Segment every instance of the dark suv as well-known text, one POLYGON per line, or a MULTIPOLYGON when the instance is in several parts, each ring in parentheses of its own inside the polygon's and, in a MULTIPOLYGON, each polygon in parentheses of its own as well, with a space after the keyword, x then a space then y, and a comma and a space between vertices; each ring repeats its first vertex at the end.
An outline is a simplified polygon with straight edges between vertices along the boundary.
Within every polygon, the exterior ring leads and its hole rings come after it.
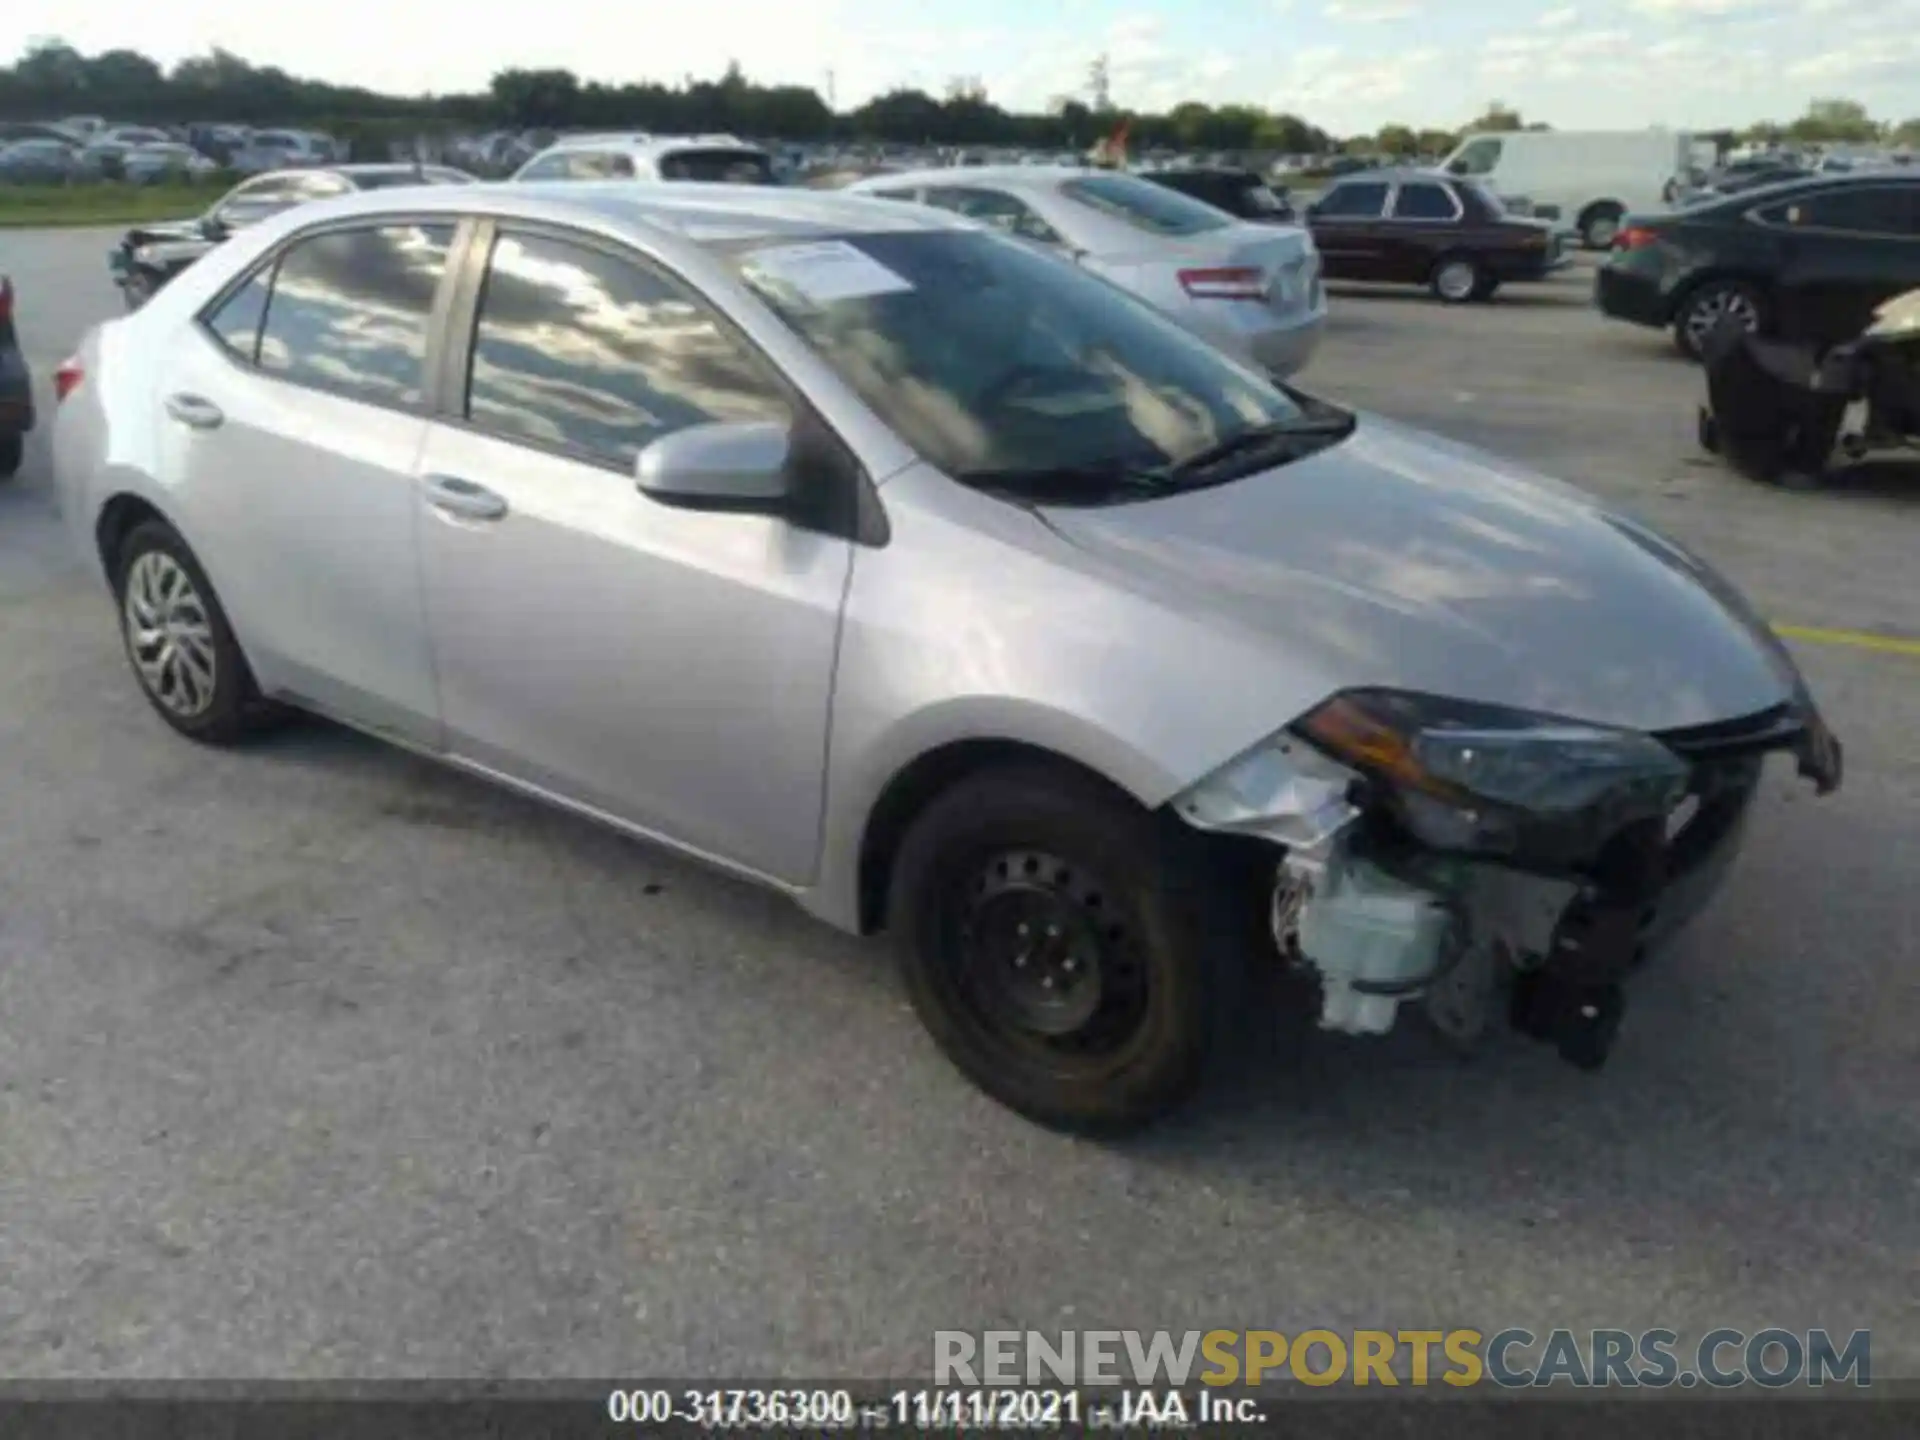
POLYGON ((1865 326, 1879 302, 1920 285, 1920 177, 1895 170, 1814 177, 1759 188, 1662 214, 1627 218, 1596 278, 1595 303, 1609 317, 1655 328, 1671 327, 1680 352, 1695 359, 1706 336, 1724 319, 1753 329, 1826 345, 1851 338, 1865 326))
POLYGON ((1284 188, 1276 189, 1255 171, 1225 167, 1185 167, 1142 172, 1142 178, 1202 201, 1246 221, 1257 223, 1291 223, 1297 220, 1284 188))
POLYGON ((1322 256, 1328 278, 1424 285, 1446 304, 1487 299, 1503 282, 1542 279, 1571 261, 1551 223, 1508 214, 1498 197, 1484 183, 1424 170, 1374 170, 1339 179, 1306 209, 1306 218, 1322 256))

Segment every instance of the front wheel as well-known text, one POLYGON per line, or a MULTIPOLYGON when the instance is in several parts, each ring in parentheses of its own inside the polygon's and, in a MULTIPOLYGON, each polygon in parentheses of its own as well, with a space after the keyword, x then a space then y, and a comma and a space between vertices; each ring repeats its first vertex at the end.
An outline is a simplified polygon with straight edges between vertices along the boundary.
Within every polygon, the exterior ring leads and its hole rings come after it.
POLYGON ((1673 323, 1675 346, 1684 357, 1697 361, 1703 357, 1708 338, 1723 325, 1731 325, 1752 334, 1763 328, 1765 316, 1763 298, 1754 287, 1741 281, 1715 280, 1703 283, 1685 296, 1678 308, 1673 323))
POLYGON ((1578 226, 1584 247, 1590 250, 1604 251, 1610 248, 1619 230, 1625 212, 1618 206, 1610 203, 1595 206, 1582 215, 1578 226))
POLYGON ((1043 766, 1015 765, 977 774, 935 799, 909 830, 895 861, 889 906, 906 988, 916 1011, 948 1058, 986 1093, 1041 1124, 1079 1132, 1110 1133, 1138 1128, 1186 1100, 1198 1086, 1206 1062, 1228 1035, 1245 958, 1226 928, 1209 923, 1215 907, 1176 827, 1089 778, 1043 766))
POLYGON ((1483 297, 1487 284, 1487 276, 1473 256, 1457 254, 1442 257, 1435 265, 1430 277, 1430 287, 1434 295, 1445 304, 1463 304, 1483 297))

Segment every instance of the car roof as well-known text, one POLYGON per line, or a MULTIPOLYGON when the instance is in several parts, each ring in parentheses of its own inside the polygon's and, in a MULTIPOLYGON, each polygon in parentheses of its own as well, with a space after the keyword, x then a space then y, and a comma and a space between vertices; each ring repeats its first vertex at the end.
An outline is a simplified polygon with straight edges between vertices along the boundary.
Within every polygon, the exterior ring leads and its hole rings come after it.
POLYGON ((968 230, 980 228, 959 216, 841 192, 749 185, 662 183, 626 181, 519 181, 358 192, 301 207, 301 215, 338 217, 424 211, 568 222, 593 222, 678 237, 701 245, 767 239, 803 240, 861 233, 968 230))
POLYGON ((1413 166, 1375 168, 1331 177, 1328 188, 1365 183, 1401 183, 1409 181, 1431 181, 1444 182, 1479 178, 1470 176, 1453 176, 1439 169, 1413 166))
MULTIPOLYGON (((1066 181, 1086 178, 1092 174, 1113 173, 1071 166, 996 165, 992 166, 950 166, 909 170, 870 178, 886 184, 919 186, 985 184, 1010 189, 1054 189, 1066 181)), ((869 181, 855 182, 864 186, 869 181)))
POLYGON ((612 132, 561 136, 545 151, 592 150, 617 150, 638 156, 654 156, 692 148, 717 148, 766 153, 765 148, 729 134, 660 135, 631 132, 612 132))
POLYGON ((1782 198, 1801 193, 1842 189, 1858 186, 1882 187, 1890 182, 1920 185, 1920 174, 1897 167, 1886 169, 1862 170, 1825 173, 1799 173, 1785 180, 1734 191, 1700 208, 1705 212, 1738 206, 1746 209, 1773 198, 1782 198))

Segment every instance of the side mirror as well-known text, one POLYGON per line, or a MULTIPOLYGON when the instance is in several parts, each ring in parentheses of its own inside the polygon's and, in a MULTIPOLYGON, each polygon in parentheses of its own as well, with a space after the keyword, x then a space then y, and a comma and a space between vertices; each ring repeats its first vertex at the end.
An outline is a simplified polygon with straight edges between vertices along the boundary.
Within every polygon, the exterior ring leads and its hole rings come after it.
POLYGON ((218 242, 226 238, 230 231, 228 223, 217 214, 210 213, 202 217, 199 227, 203 237, 210 241, 218 242))
POLYGON ((1448 173, 1458 176, 1466 176, 1469 172, 1468 163, 1463 159, 1456 159, 1446 166, 1448 173))
POLYGON ((782 511, 790 494, 788 467, 791 450, 788 426, 769 422, 715 422, 688 427, 658 438, 640 451, 635 468, 637 487, 643 494, 661 503, 687 509, 768 513, 782 511))

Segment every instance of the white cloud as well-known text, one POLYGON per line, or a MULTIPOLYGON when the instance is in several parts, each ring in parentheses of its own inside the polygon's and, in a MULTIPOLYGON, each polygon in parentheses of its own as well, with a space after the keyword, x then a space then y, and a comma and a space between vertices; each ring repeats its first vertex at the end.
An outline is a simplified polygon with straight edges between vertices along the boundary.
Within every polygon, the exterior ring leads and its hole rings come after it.
POLYGON ((1579 9, 1574 6, 1565 6, 1544 12, 1538 19, 1537 24, 1544 29, 1563 29, 1572 25, 1579 18, 1579 9))
POLYGON ((1327 0, 1323 12, 1326 18, 1358 24, 1379 24, 1412 18, 1423 8, 1412 0, 1327 0))
POLYGON ((1746 14, 1755 11, 1770 8, 1770 0, 1631 0, 1631 9, 1643 14, 1680 19, 1695 18, 1714 19, 1746 14))
POLYGON ((1285 110, 1314 120, 1316 108, 1337 105, 1364 109, 1387 108, 1415 94, 1417 82, 1443 57, 1439 49, 1423 48, 1384 58, 1351 56, 1340 46, 1321 46, 1296 52, 1282 68, 1280 83, 1266 103, 1275 110, 1285 110))

